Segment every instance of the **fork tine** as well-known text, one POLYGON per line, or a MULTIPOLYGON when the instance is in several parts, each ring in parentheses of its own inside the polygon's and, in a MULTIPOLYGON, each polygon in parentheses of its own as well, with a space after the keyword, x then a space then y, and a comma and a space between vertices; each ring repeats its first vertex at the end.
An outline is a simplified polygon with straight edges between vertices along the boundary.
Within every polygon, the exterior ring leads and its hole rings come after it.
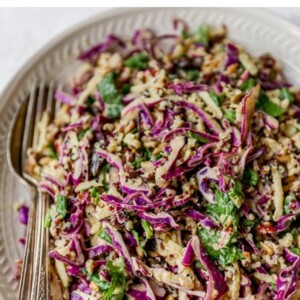
MULTIPOLYGON (((56 101, 55 104, 55 112, 56 114, 62 105, 63 104, 59 101, 56 101)), ((57 90, 62 91, 63 91, 64 86, 62 86, 64 85, 60 83, 58 86, 57 90)))
POLYGON ((55 83, 52 81, 51 81, 48 86, 47 102, 46 106, 46 110, 48 111, 50 119, 51 121, 55 116, 55 103, 54 99, 55 83))
POLYGON ((40 137, 41 129, 39 125, 42 120, 42 117, 47 117, 45 116, 44 116, 47 100, 45 97, 45 93, 46 85, 44 81, 42 81, 40 85, 39 84, 37 99, 35 114, 34 119, 34 134, 33 139, 32 148, 36 149, 41 146, 40 145, 40 137))
POLYGON ((23 138, 22 142, 21 159, 21 166, 23 176, 26 173, 25 170, 27 155, 27 150, 32 143, 33 137, 33 130, 34 126, 33 121, 33 116, 35 115, 36 103, 36 91, 38 83, 37 80, 34 80, 30 91, 29 100, 26 113, 25 121, 23 138))

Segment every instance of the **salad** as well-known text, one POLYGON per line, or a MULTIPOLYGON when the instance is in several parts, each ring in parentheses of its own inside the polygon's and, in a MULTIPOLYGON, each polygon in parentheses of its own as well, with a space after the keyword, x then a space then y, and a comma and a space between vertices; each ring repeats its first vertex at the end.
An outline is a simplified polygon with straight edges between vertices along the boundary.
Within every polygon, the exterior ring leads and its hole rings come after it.
POLYGON ((131 39, 123 39, 111 34, 103 42, 80 55, 81 67, 71 80, 70 92, 57 91, 54 98, 62 104, 53 121, 46 111, 39 124, 39 144, 28 152, 28 165, 32 173, 40 179, 40 189, 50 195, 53 201, 47 214, 45 226, 51 235, 51 275, 55 299, 89 300, 106 299, 165 299, 169 300, 202 299, 248 299, 300 299, 300 233, 299 229, 300 199, 300 90, 285 80, 280 64, 269 54, 258 57, 251 56, 245 49, 228 39, 226 26, 216 28, 204 25, 192 32, 183 20, 174 20, 174 33, 158 35, 150 29, 136 30, 131 39))

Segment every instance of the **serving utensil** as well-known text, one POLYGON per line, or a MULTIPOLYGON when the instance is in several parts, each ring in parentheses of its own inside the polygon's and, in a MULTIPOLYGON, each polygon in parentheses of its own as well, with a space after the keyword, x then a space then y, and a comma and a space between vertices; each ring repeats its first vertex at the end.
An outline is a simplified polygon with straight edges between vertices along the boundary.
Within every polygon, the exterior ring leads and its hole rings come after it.
POLYGON ((33 274, 34 247, 36 220, 36 213, 37 191, 35 187, 23 178, 22 153, 23 137, 26 114, 28 106, 28 97, 22 104, 14 118, 9 131, 9 136, 8 149, 7 153, 9 166, 11 170, 15 175, 22 186, 29 192, 29 196, 31 200, 29 204, 29 217, 27 226, 26 241, 20 281, 19 288, 18 299, 23 299, 25 300, 30 299, 31 291, 31 286, 33 274))
POLYGON ((48 255, 47 257, 49 239, 48 234, 44 227, 45 218, 45 214, 48 208, 49 200, 47 195, 38 190, 38 179, 34 177, 28 168, 27 157, 27 153, 30 148, 35 149, 39 146, 40 132, 40 128, 39 123, 43 114, 48 114, 48 121, 52 120, 55 114, 55 110, 58 109, 58 104, 55 104, 53 95, 55 88, 54 82, 46 83, 45 81, 39 82, 35 80, 32 85, 29 96, 23 102, 12 123, 9 134, 8 153, 8 157, 10 168, 15 174, 20 183, 26 187, 30 192, 31 200, 29 207, 30 211, 26 237, 25 255, 23 261, 18 299, 27 300, 43 299, 47 300, 50 296, 49 285, 48 255))

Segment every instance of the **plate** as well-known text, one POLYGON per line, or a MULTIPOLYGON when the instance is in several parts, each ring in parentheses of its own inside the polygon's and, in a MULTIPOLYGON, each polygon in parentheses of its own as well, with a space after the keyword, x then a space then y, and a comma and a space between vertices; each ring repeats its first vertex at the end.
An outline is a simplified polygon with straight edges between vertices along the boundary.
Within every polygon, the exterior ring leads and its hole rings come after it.
POLYGON ((117 9, 106 12, 87 20, 55 39, 40 51, 22 67, 11 82, 7 85, 0 98, 0 227, 0 300, 17 299, 18 282, 12 278, 16 260, 22 257, 22 247, 17 240, 24 235, 25 228, 18 222, 15 207, 16 203, 29 201, 28 193, 16 179, 15 175, 10 172, 7 160, 7 134, 15 113, 28 92, 33 78, 44 79, 53 79, 57 81, 65 82, 78 66, 76 58, 82 51, 97 43, 101 42, 107 34, 112 33, 122 36, 130 36, 136 28, 149 27, 162 34, 172 32, 172 20, 175 16, 184 19, 189 25, 191 29, 195 29, 202 23, 217 25, 226 24, 228 28, 230 37, 253 54, 258 55, 268 52, 272 53, 284 66, 286 76, 292 83, 300 85, 300 29, 286 21, 263 10, 257 9, 217 8, 145 8, 141 9, 117 9))

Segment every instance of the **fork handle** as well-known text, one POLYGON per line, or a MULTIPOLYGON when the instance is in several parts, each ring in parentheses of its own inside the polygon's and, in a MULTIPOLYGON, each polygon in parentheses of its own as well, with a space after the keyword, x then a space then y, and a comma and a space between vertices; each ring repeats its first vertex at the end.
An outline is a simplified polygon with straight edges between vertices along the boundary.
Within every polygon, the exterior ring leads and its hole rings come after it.
POLYGON ((31 196, 31 199, 29 207, 29 216, 27 228, 26 239, 22 270, 21 273, 19 289, 18 298, 20 300, 29 300, 31 295, 31 291, 33 276, 34 249, 35 247, 35 238, 34 240, 36 225, 36 212, 37 194, 35 189, 31 188, 30 192, 31 196))
POLYGON ((37 202, 37 228, 35 237, 36 239, 36 243, 35 254, 36 252, 35 260, 34 275, 33 279, 32 286, 31 300, 46 300, 50 299, 49 278, 49 259, 48 255, 49 245, 49 234, 48 230, 44 227, 45 221, 45 216, 49 206, 49 199, 47 195, 39 190, 39 198, 37 202))

